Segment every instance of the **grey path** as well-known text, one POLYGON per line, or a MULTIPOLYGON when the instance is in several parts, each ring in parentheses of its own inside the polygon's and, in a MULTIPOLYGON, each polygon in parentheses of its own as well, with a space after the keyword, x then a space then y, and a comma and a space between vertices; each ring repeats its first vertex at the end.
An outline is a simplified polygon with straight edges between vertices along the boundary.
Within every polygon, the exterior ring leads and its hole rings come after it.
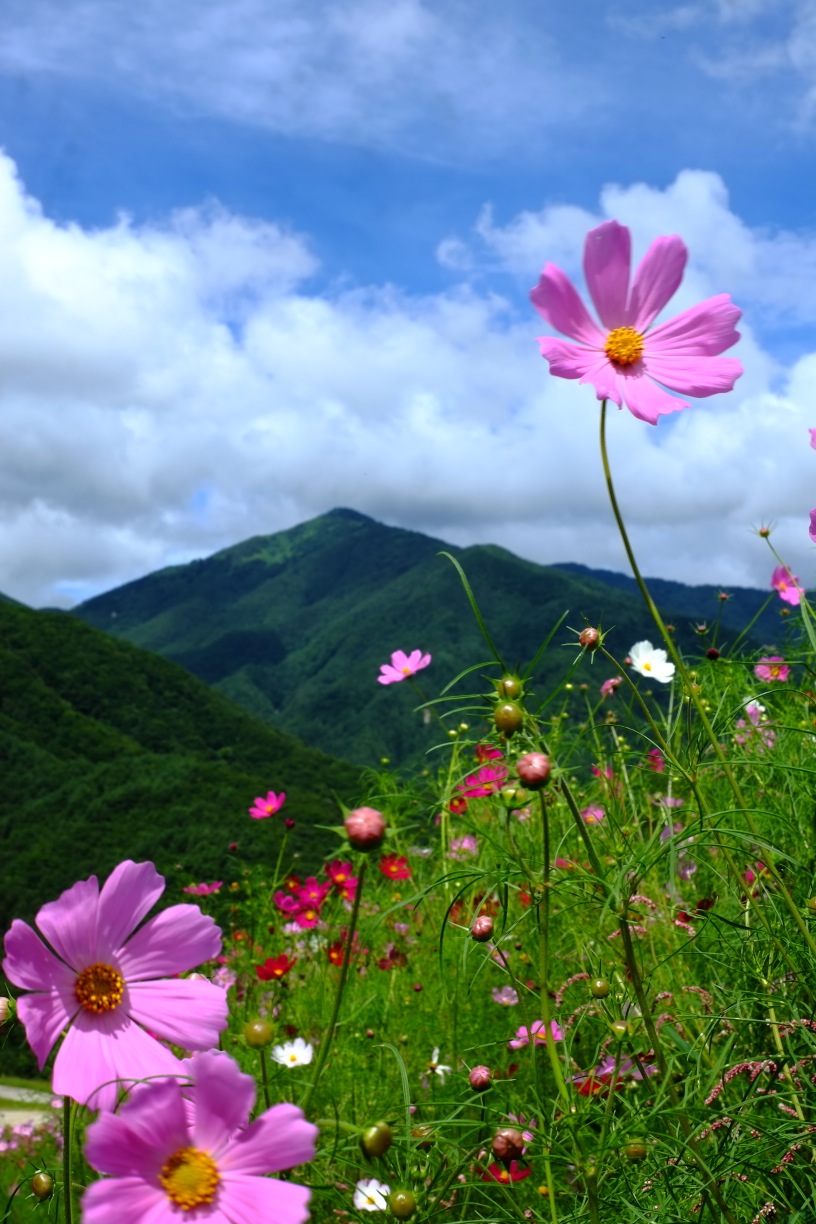
POLYGON ((26 1123, 37 1123, 45 1120, 49 1113, 49 1109, 37 1108, 31 1108, 32 1105, 50 1106, 53 1099, 53 1094, 32 1089, 27 1089, 0 1084, 0 1096, 6 1100, 20 1101, 20 1108, 6 1109, 0 1109, 0 1128, 10 1125, 14 1126, 26 1123))

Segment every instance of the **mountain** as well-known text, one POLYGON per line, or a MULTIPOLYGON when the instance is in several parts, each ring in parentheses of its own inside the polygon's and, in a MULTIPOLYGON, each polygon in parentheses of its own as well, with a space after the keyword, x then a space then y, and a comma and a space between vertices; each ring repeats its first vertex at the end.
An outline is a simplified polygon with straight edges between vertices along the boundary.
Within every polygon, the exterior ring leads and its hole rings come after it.
POLYGON ((161 871, 185 883, 239 878, 244 863, 276 861, 286 815, 297 821, 288 846, 315 867, 333 840, 314 826, 340 823, 337 797, 352 805, 359 797, 360 772, 255 719, 176 664, 92 628, 61 612, 40 612, 0 602, 0 665, 4 682, 0 699, 0 755, 4 771, 0 796, 0 834, 4 855, 4 878, 0 904, 0 930, 15 916, 30 918, 39 905, 90 872, 105 876, 121 858, 152 859, 161 871), (254 798, 271 790, 288 794, 282 815, 256 823, 246 813, 254 798))
MULTIPOLYGON (((266 722, 348 760, 371 764, 386 756, 395 761, 410 761, 444 737, 434 720, 411 712, 420 700, 408 685, 380 686, 377 671, 395 649, 431 651, 432 666, 417 677, 417 686, 430 696, 466 668, 490 658, 453 565, 439 551, 451 552, 464 568, 496 645, 511 669, 533 658, 546 635, 568 613, 535 673, 535 691, 542 700, 564 676, 576 657, 575 636, 586 622, 612 627, 609 649, 622 658, 637 639, 656 635, 639 595, 590 575, 531 564, 496 546, 452 547, 418 533, 389 527, 351 510, 336 510, 287 531, 255 537, 207 558, 154 573, 81 604, 73 614, 95 627, 171 658, 266 722)), ((666 615, 677 622, 678 641, 698 653, 701 645, 687 619, 667 607, 666 615)), ((595 686, 612 671, 608 664, 583 660, 578 678, 595 686)), ((468 679, 456 692, 483 692, 498 673, 495 667, 468 679)), ((712 616, 708 605, 694 613, 697 620, 712 616)))

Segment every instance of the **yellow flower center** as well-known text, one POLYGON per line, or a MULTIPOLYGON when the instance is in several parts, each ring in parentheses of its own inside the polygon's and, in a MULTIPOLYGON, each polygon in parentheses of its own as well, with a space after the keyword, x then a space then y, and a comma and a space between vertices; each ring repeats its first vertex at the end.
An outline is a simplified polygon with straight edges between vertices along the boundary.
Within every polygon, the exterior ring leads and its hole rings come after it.
POLYGON ((645 671, 652 671, 652 665, 650 661, 646 661, 641 664, 642 669, 645 671))
POLYGON ((164 1165, 159 1175, 159 1181, 172 1202, 181 1207, 185 1212, 204 1204, 213 1203, 220 1180, 220 1176, 215 1163, 208 1153, 194 1147, 183 1147, 173 1154, 164 1165))
POLYGON ((103 963, 95 963, 79 973, 75 985, 75 995, 78 1001, 85 1010, 97 1014, 101 1014, 116 1009, 121 1002, 124 994, 125 982, 121 974, 110 965, 103 963))
POLYGON ((641 358, 644 348, 644 337, 630 326, 623 326, 615 329, 609 333, 605 346, 605 352, 613 363, 622 366, 628 366, 634 364, 641 358))

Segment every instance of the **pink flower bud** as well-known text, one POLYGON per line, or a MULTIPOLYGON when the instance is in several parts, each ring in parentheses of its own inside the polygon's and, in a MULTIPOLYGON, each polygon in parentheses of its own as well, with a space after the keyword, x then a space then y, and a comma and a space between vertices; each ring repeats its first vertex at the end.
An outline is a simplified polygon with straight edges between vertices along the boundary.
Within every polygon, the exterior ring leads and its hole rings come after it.
POLYGON ((345 820, 345 828, 349 841, 353 848, 362 851, 369 851, 379 848, 382 844, 385 837, 386 824, 381 812, 368 807, 361 807, 350 812, 345 820))
POLYGON ((587 627, 579 634, 579 644, 585 649, 590 652, 596 650, 601 640, 601 636, 598 630, 593 627, 587 627))
POLYGON ((502 1163, 507 1164, 514 1160, 520 1159, 524 1151, 524 1139, 520 1131, 510 1128, 504 1128, 496 1133, 492 1142, 492 1151, 495 1158, 502 1163))
POLYGON ((469 1072, 469 1082, 474 1091, 478 1092, 482 1092, 489 1088, 492 1082, 492 1072, 486 1065, 477 1065, 469 1072))
POLYGON ((549 779, 551 768, 548 756, 539 752, 530 752, 519 758, 516 764, 518 775, 525 786, 531 790, 537 790, 543 788, 547 783, 549 779))
POLYGON ((486 942, 492 937, 494 926, 492 918, 488 915, 480 915, 473 921, 470 932, 472 938, 478 942, 486 942))

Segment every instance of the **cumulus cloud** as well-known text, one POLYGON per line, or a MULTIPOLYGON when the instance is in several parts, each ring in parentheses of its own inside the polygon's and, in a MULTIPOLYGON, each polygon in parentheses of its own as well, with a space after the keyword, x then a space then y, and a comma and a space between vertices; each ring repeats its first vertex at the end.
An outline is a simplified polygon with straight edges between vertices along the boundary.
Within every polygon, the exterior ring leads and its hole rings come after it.
POLYGON ((586 230, 613 207, 631 225, 640 251, 655 233, 679 230, 690 239, 694 259, 675 308, 731 287, 730 277, 745 289, 748 307, 739 354, 747 370, 735 390, 649 428, 625 411, 611 415, 610 444, 620 497, 645 572, 690 581, 765 585, 772 561, 750 528, 776 519, 776 543, 805 582, 813 569, 806 524, 816 482, 807 428, 816 425, 816 352, 782 367, 762 347, 761 311, 785 288, 796 291, 802 272, 793 254, 777 268, 778 285, 762 288, 756 272, 780 235, 753 232, 732 213, 717 177, 687 170, 664 192, 639 184, 606 188, 595 213, 567 206, 512 217, 503 227, 485 211, 455 251, 460 279, 445 292, 416 296, 389 284, 319 286, 309 238, 273 224, 229 214, 215 203, 169 216, 163 224, 136 225, 124 217, 106 230, 55 224, 26 193, 9 158, 1 158, 0 180, 0 353, 6 377, 0 440, 4 537, 0 590, 37 605, 70 602, 154 569, 214 551, 252 535, 274 532, 341 504, 458 543, 497 542, 542 563, 568 560, 626 569, 605 497, 597 451, 597 405, 591 389, 549 377, 533 340, 543 327, 521 290, 508 290, 507 269, 531 279, 545 258, 576 268, 586 230), (466 272, 488 258, 503 277, 466 272))

